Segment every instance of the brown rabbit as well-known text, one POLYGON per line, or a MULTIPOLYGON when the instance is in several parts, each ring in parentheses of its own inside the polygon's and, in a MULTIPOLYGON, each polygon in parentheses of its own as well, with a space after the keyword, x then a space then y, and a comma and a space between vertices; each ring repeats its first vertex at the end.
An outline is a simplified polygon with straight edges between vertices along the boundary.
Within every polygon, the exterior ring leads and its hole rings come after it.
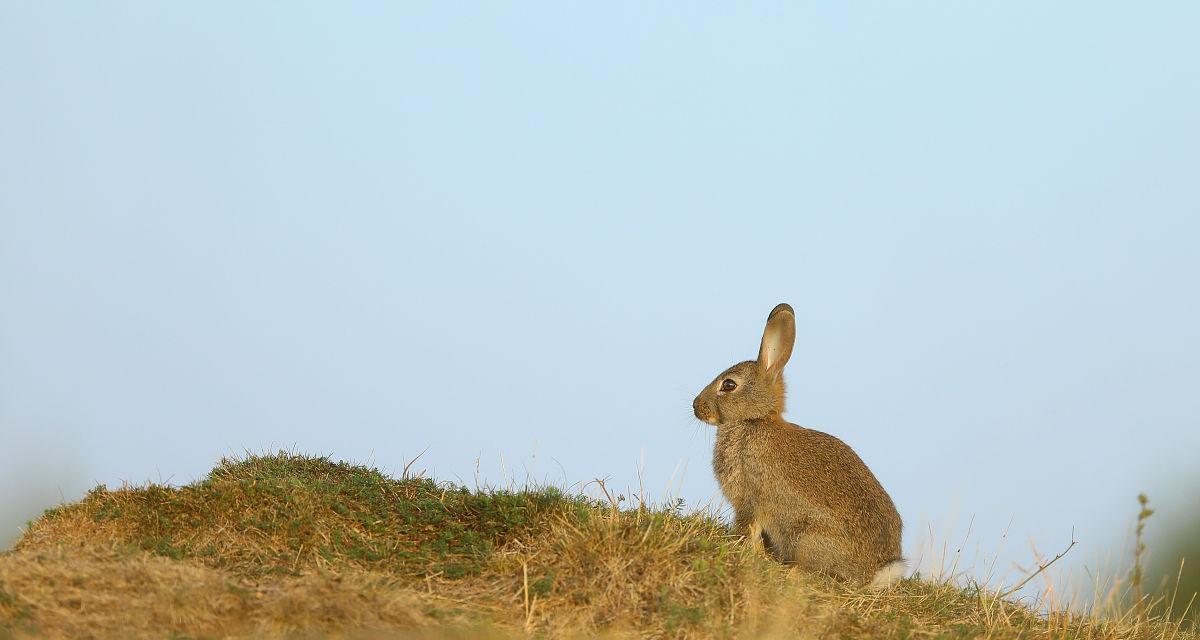
POLYGON ((759 536, 768 550, 782 561, 859 584, 882 588, 901 578, 906 568, 901 555, 901 519, 889 495, 854 450, 834 436, 788 423, 782 417, 785 395, 782 371, 792 352, 795 336, 795 315, 789 304, 780 304, 769 314, 757 361, 740 362, 724 371, 693 400, 695 417, 718 428, 712 466, 722 491, 735 510, 735 531, 758 542, 759 536))

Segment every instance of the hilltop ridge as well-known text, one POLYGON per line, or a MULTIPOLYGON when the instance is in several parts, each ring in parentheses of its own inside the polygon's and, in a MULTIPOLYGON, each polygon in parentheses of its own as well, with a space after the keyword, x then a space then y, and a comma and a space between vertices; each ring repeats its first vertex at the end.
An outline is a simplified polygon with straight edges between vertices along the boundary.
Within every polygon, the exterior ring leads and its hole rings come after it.
POLYGON ((516 636, 575 637, 590 635, 687 638, 794 637, 944 637, 1049 638, 1196 637, 1162 620, 1055 613, 1042 615, 981 588, 910 579, 881 594, 855 590, 829 580, 792 571, 752 551, 714 518, 670 509, 624 509, 552 488, 483 492, 419 477, 393 478, 369 467, 285 452, 223 461, 204 478, 186 486, 96 487, 80 501, 48 510, 0 560, 0 637, 283 637, 298 633, 335 637, 380 633, 410 637, 516 636))

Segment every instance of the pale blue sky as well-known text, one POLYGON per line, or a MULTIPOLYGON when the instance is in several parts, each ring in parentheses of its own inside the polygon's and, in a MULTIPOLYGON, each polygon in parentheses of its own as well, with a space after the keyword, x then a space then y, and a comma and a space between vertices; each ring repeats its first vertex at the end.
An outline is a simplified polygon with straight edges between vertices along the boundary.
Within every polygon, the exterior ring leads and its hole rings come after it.
POLYGON ((94 482, 197 479, 223 454, 283 446, 399 469, 414 454, 437 478, 473 481, 477 457, 484 480, 502 483, 500 465, 556 483, 610 477, 616 486, 645 485, 701 505, 718 492, 709 467, 712 430, 691 418, 690 399, 718 370, 755 354, 765 314, 781 300, 798 310, 798 342, 789 370, 791 420, 836 434, 855 447, 891 492, 907 522, 906 547, 913 556, 927 536, 959 538, 974 515, 970 546, 1027 562, 1031 537, 1048 553, 1077 533, 1076 570, 1121 540, 1140 489, 1150 490, 1165 519, 1195 506, 1184 491, 1200 450, 1200 256, 1200 5, 1107 3, 543 4, 60 3, 0 1, 0 479, 6 528, 32 507, 78 497, 94 482))

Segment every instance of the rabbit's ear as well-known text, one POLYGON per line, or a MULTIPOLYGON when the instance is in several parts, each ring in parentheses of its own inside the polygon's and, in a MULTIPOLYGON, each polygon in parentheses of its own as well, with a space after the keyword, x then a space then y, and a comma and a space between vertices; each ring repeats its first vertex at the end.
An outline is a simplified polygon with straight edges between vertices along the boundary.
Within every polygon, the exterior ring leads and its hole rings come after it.
POLYGON ((773 309, 768 318, 761 343, 758 361, 759 365, 772 374, 780 373, 792 354, 795 337, 795 319, 793 309, 787 303, 781 303, 773 309))

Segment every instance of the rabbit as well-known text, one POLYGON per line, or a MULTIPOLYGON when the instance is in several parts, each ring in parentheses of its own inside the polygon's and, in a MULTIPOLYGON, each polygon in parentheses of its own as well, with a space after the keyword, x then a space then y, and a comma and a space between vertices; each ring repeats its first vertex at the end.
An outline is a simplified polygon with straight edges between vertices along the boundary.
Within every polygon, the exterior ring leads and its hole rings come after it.
POLYGON ((795 313, 786 302, 775 307, 768 317, 757 360, 738 363, 725 370, 700 392, 692 404, 696 418, 717 428, 712 467, 722 491, 735 510, 734 532, 764 546, 777 559, 815 573, 823 573, 857 585, 883 589, 904 576, 906 564, 901 555, 902 522, 891 498, 858 455, 848 445, 832 435, 791 424, 782 418, 786 393, 782 372, 792 353, 795 336, 795 313))

